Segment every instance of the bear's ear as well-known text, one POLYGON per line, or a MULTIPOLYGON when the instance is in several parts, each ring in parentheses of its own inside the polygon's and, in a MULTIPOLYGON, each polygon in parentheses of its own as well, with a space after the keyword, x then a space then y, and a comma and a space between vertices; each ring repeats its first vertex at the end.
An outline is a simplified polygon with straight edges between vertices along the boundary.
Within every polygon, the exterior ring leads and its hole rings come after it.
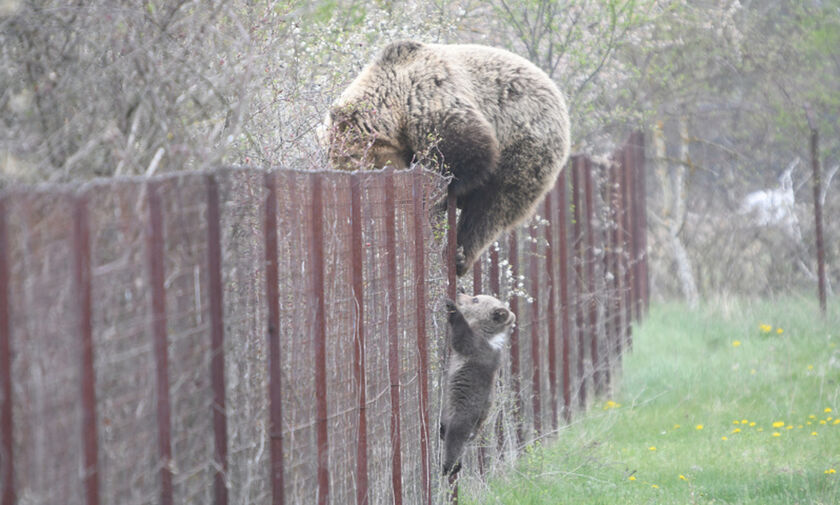
POLYGON ((379 58, 379 64, 389 66, 407 62, 424 46, 420 42, 408 40, 392 42, 384 48, 379 58))

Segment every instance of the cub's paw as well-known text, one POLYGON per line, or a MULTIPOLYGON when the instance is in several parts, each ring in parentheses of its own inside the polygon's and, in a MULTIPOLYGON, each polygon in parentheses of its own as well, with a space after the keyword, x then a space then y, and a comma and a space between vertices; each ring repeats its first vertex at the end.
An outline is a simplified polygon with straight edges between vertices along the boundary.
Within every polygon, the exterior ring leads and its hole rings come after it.
POLYGON ((467 273, 471 265, 467 264, 467 261, 463 246, 458 246, 455 256, 456 275, 460 277, 467 273))
POLYGON ((443 475, 453 478, 459 473, 461 469, 461 465, 460 461, 451 467, 444 463, 443 470, 443 475))
POLYGON ((455 302, 452 300, 447 298, 445 304, 446 302, 446 306, 448 314, 453 314, 457 312, 457 308, 455 302))

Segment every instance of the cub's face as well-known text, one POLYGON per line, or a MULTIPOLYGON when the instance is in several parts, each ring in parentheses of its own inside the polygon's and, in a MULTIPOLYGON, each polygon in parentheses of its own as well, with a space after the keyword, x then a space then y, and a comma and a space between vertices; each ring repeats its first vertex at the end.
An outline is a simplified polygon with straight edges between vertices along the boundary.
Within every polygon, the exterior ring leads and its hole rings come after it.
POLYGON ((470 296, 462 293, 457 295, 455 302, 458 309, 463 315, 470 327, 475 331, 483 333, 484 338, 491 339, 501 334, 506 336, 515 324, 516 316, 504 303, 492 296, 486 295, 480 295, 470 296))

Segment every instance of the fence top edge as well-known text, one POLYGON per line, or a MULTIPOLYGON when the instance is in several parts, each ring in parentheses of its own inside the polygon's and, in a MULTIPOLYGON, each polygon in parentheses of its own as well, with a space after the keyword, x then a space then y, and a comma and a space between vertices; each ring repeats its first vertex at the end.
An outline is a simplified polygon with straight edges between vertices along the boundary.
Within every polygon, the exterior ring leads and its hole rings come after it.
POLYGON ((302 169, 279 167, 265 169, 256 167, 226 166, 203 170, 195 170, 172 172, 151 176, 139 175, 131 176, 101 177, 88 180, 59 183, 13 184, 6 188, 0 189, 0 200, 7 199, 13 197, 55 195, 55 196, 76 197, 84 196, 94 190, 113 187, 125 184, 138 184, 159 183, 169 181, 194 177, 224 175, 240 173, 258 175, 265 175, 277 173, 320 174, 351 176, 356 174, 368 177, 383 177, 390 173, 407 173, 412 174, 421 172, 428 176, 433 176, 444 178, 440 173, 420 165, 415 165, 409 169, 399 170, 365 170, 347 171, 327 169, 302 169))

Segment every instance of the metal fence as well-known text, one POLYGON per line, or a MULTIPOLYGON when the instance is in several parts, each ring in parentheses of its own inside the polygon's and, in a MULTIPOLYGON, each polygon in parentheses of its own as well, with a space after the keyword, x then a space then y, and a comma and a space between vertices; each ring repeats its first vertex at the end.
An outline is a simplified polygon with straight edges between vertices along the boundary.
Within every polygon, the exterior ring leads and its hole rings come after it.
MULTIPOLYGON (((442 503, 452 495, 440 475, 437 429, 446 349, 445 296, 454 297, 454 208, 446 219, 433 216, 431 209, 446 189, 440 177, 417 170, 360 173, 230 170, 100 182, 79 186, 17 188, 0 196, 0 504, 87 504, 442 503)), ((635 133, 609 164, 597 165, 582 157, 574 158, 529 224, 502 238, 475 266, 464 287, 508 299, 519 320, 500 378, 498 400, 488 428, 465 459, 466 472, 484 473, 554 429, 609 388, 630 341, 630 322, 641 317, 647 302, 642 138, 635 133)))

